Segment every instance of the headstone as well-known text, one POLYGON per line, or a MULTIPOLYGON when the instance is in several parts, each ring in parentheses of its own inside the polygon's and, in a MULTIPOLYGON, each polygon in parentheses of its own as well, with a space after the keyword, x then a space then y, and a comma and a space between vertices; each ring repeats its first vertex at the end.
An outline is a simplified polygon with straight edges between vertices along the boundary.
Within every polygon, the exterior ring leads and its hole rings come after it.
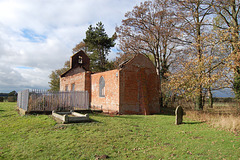
POLYGON ((177 106, 176 110, 175 111, 176 118, 175 123, 177 125, 182 124, 183 118, 183 108, 181 106, 177 106))

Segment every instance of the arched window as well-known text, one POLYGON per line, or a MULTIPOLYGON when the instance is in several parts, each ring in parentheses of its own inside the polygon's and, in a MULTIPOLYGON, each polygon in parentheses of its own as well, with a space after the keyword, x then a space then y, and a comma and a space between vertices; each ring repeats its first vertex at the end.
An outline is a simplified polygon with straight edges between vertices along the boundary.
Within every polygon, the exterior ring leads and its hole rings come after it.
POLYGON ((105 97, 105 81, 103 77, 101 75, 99 82, 99 97, 105 97))
POLYGON ((75 83, 73 83, 71 87, 71 91, 75 91, 75 83))

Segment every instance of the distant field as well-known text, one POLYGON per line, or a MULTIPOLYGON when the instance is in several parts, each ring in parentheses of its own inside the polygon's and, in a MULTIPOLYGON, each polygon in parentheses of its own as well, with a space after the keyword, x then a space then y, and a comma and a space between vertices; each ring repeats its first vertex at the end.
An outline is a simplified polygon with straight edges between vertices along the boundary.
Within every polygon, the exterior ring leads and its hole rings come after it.
POLYGON ((213 107, 216 108, 231 108, 229 107, 234 108, 236 108, 240 105, 238 103, 234 102, 214 102, 213 107))
POLYGON ((191 121, 184 119, 185 124, 178 126, 174 125, 175 116, 157 115, 146 116, 138 115, 125 115, 113 117, 99 114, 91 114, 90 118, 94 121, 90 123, 71 124, 67 125, 58 124, 48 115, 41 115, 19 116, 16 111, 16 103, 0 103, 0 159, 95 159, 99 158, 120 159, 211 159, 234 159, 238 160, 240 157, 240 136, 232 133, 211 128, 206 124, 199 122, 191 121))

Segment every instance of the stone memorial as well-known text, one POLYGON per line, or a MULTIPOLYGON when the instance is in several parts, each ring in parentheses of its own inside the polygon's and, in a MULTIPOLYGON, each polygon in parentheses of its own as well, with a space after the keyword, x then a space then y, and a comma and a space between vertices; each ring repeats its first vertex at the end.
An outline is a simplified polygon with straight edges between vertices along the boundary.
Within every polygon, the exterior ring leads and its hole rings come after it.
POLYGON ((176 118, 175 123, 177 125, 182 124, 183 118, 183 112, 184 114, 183 109, 181 106, 177 106, 176 110, 175 111, 176 118))

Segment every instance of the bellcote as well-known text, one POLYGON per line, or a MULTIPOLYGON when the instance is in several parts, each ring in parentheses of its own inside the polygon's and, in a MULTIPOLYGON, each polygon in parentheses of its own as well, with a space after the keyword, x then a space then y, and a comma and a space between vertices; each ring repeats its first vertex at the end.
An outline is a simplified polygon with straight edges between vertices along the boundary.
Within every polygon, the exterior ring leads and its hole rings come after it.
POLYGON ((80 50, 82 51, 80 51, 76 53, 72 56, 71 55, 70 62, 70 68, 74 68, 80 66, 84 68, 84 69, 88 71, 89 69, 90 64, 90 60, 88 56, 86 55, 84 51, 80 50))

